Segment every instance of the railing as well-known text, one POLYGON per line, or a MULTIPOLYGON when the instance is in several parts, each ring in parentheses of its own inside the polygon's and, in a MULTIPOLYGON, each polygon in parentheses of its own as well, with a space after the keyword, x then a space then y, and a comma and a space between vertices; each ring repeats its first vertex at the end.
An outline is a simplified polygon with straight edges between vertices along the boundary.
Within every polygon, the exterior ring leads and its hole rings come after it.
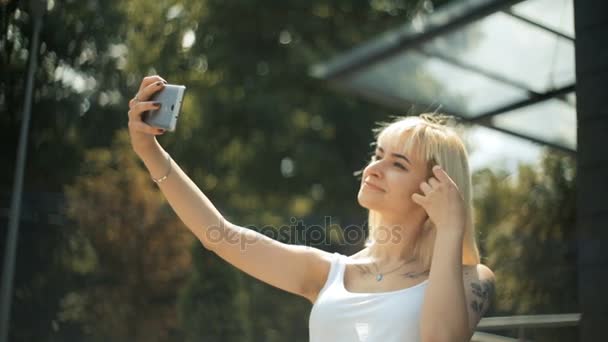
POLYGON ((502 342, 531 341, 525 339, 525 328, 550 328, 576 326, 580 323, 581 313, 572 313, 570 314, 529 315, 497 317, 492 317, 482 318, 477 327, 478 330, 491 330, 519 329, 518 338, 507 337, 484 332, 476 331, 472 337, 470 342, 502 342))

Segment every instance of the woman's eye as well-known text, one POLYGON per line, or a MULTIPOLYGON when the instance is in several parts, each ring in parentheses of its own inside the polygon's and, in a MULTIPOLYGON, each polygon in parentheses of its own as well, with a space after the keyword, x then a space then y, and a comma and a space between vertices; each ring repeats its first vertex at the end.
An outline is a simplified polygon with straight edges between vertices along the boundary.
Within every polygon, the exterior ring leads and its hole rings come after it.
POLYGON ((404 169, 402 170, 407 170, 402 164, 398 163, 395 163, 393 164, 399 168, 404 169))
MULTIPOLYGON (((407 170, 407 168, 401 164, 396 162, 393 165, 401 169, 406 170, 407 170)), ((382 159, 381 156, 375 155, 373 155, 371 159, 373 161, 377 161, 382 159)))

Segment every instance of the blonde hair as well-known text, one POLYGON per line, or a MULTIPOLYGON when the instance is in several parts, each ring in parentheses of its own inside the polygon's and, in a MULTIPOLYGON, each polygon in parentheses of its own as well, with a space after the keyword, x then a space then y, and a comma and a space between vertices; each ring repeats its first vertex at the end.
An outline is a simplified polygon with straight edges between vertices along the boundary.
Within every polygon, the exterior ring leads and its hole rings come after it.
MULTIPOLYGON (((454 118, 445 115, 425 113, 418 116, 399 117, 392 122, 381 123, 379 128, 374 129, 375 137, 378 142, 389 139, 405 153, 409 154, 414 150, 427 164, 427 173, 430 178, 432 174, 432 167, 439 164, 448 174, 457 185, 464 199, 467 213, 463 243, 463 256, 462 263, 468 265, 475 265, 481 262, 477 245, 473 217, 472 190, 467 151, 461 139, 454 129, 446 124, 454 118)), ((430 269, 436 233, 436 229, 428 218, 417 236, 413 253, 426 269, 430 269)), ((373 210, 369 210, 368 221, 370 242, 373 242, 375 229, 379 224, 380 214, 373 210)))

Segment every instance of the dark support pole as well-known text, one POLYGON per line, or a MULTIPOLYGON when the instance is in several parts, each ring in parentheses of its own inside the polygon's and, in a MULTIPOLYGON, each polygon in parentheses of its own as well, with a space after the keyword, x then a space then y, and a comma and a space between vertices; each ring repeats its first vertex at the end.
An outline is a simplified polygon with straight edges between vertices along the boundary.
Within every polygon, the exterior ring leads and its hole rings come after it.
POLYGON ((608 0, 575 0, 576 62, 578 138, 577 177, 577 211, 578 259, 578 297, 582 318, 580 328, 580 341, 588 342, 605 341, 608 324, 608 250, 608 174, 608 154, 606 150, 608 141, 608 0))
POLYGON ((18 239, 19 219, 21 215, 21 202, 24 170, 25 166, 29 125, 31 113, 32 95, 33 91, 34 75, 37 66, 39 42, 39 37, 42 24, 42 18, 46 5, 46 0, 30 0, 30 9, 33 22, 32 37, 29 53, 29 64, 26 79, 26 88, 19 141, 17 153, 17 157, 9 218, 9 222, 4 259, 2 279, 2 284, 0 294, 0 342, 7 342, 9 337, 10 318, 13 289, 14 272, 16 260, 16 252, 18 239))

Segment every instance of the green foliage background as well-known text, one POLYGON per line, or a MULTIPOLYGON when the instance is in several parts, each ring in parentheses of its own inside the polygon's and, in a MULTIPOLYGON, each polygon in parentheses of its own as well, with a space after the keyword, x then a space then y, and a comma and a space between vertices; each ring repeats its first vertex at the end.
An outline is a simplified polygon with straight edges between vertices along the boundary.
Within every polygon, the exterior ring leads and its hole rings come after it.
MULTIPOLYGON (((374 124, 395 114, 347 95, 334 92, 308 76, 308 68, 408 20, 425 6, 417 0, 323 1, 234 1, 50 0, 44 20, 32 112, 25 187, 28 213, 55 211, 65 219, 55 223, 42 219, 21 226, 11 330, 11 341, 213 341, 306 341, 309 302, 284 293, 239 272, 195 242, 150 182, 145 169, 130 150, 126 133, 127 103, 144 75, 159 74, 170 82, 189 87, 177 131, 159 138, 160 142, 229 219, 249 227, 289 225, 294 216, 308 224, 322 224, 327 216, 334 224, 331 236, 332 245, 321 244, 316 247, 348 254, 360 249, 363 241, 355 245, 338 245, 343 226, 365 224, 366 214, 356 203, 357 178, 352 175, 367 162, 374 124), (184 48, 183 38, 196 37, 193 45, 184 48), (294 170, 281 169, 290 163, 294 170)), ((540 165, 522 166, 516 176, 487 169, 475 174, 477 218, 483 259, 498 275, 498 294, 492 315, 568 312, 576 311, 574 231, 574 161, 548 151, 540 165)), ((1 189, 8 208, 23 101, 32 25, 27 1, 3 1, 1 5, 0 117, 2 148, 1 189)), ((572 341, 567 331, 533 332, 537 341, 572 341)), ((436 88, 432 79, 422 78, 420 88, 436 88)), ((436 7, 448 1, 432 1, 436 7)))

